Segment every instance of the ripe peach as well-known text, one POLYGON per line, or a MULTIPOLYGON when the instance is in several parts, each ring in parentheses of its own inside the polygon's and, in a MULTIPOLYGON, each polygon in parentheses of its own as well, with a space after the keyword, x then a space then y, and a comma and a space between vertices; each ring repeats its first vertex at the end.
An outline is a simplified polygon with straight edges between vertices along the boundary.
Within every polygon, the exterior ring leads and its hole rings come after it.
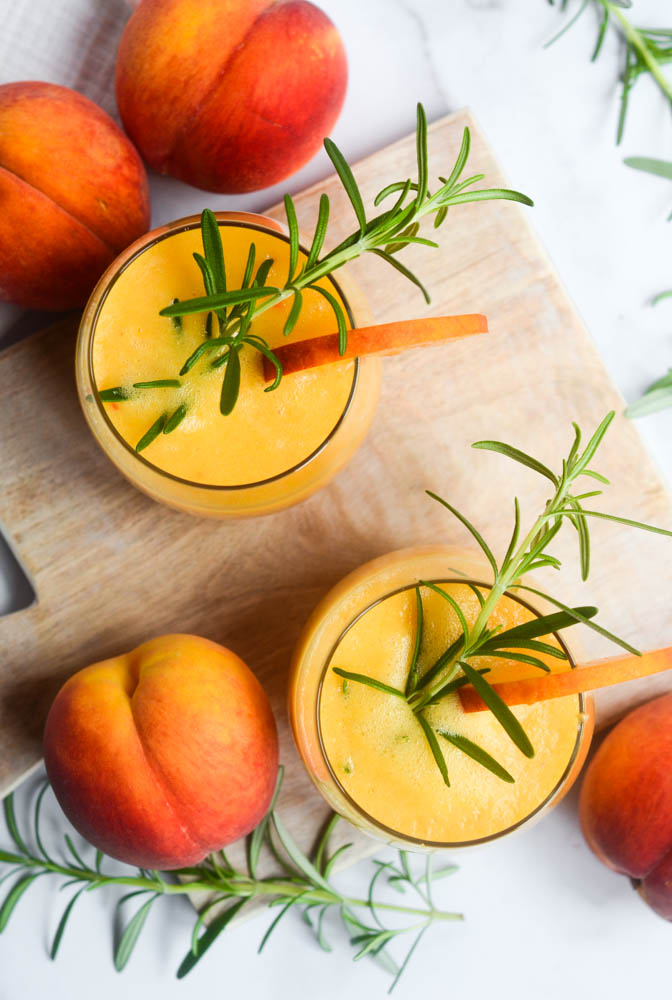
POLYGON ((90 666, 73 675, 59 691, 48 715, 44 736, 45 764, 56 796, 71 823, 93 844, 115 858, 140 867, 167 869, 188 866, 249 832, 261 820, 269 805, 277 775, 279 746, 273 714, 263 689, 248 667, 231 651, 209 640, 189 635, 166 635, 150 640, 129 653, 90 666))
POLYGON ((146 172, 134 147, 112 119, 90 100, 67 88, 43 82, 18 82, 0 86, 0 294, 0 298, 30 308, 61 310, 83 305, 99 276, 122 249, 147 230, 149 223, 149 199, 146 172))
POLYGON ((260 189, 280 181, 299 169, 314 155, 339 114, 346 90, 347 66, 343 44, 335 26, 323 12, 305 0, 142 0, 127 24, 119 46, 116 82, 117 101, 124 126, 150 166, 195 186, 216 192, 239 193, 260 189))
POLYGON ((672 694, 667 694, 643 705, 628 714, 606 737, 587 769, 580 794, 580 817, 584 835, 590 847, 607 866, 633 878, 645 902, 666 919, 672 920, 672 694))

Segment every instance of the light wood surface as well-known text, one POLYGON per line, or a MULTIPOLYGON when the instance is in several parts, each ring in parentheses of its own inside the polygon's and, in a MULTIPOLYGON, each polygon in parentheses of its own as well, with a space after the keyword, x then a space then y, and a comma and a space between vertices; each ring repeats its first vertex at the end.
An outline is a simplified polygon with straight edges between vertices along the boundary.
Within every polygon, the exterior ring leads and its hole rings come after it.
MULTIPOLYGON (((506 439, 556 467, 571 443, 573 419, 589 433, 610 408, 619 414, 594 465, 615 483, 602 502, 605 510, 672 528, 671 503, 633 425, 621 416, 623 403, 547 257, 530 229, 534 211, 499 202, 455 207, 440 233, 441 249, 410 248, 402 259, 420 274, 433 295, 428 308, 415 288, 376 257, 352 265, 378 322, 446 313, 482 312, 488 315, 491 334, 386 359, 382 397, 369 437, 352 462, 331 486, 298 507, 260 520, 226 523, 195 519, 155 504, 128 484, 98 450, 79 410, 72 373, 76 319, 11 347, 0 357, 0 414, 2 469, 0 521, 36 585, 37 604, 0 620, 0 795, 11 787, 39 760, 42 723, 57 686, 73 671, 169 630, 199 633, 232 647, 255 670, 270 695, 278 721, 287 772, 281 806, 288 824, 305 846, 315 835, 326 810, 301 768, 288 728, 285 695, 289 658, 300 628, 315 604, 337 580, 361 563, 390 550, 414 544, 470 542, 461 526, 423 493, 429 487, 466 512, 501 555, 510 533, 514 493, 521 498, 524 514, 532 517, 547 494, 543 479, 501 457, 469 448, 478 438, 506 439)), ((564 601, 599 605, 601 622, 645 650, 672 642, 672 540, 595 520, 593 569, 588 584, 579 583, 575 533, 568 527, 554 549, 567 561, 560 575, 540 577, 564 601)), ((430 162, 433 175, 449 172, 467 122, 474 139, 467 173, 485 172, 487 185, 506 180, 468 111, 435 122, 430 129, 430 162)), ((414 171, 413 135, 360 162, 354 170, 368 206, 381 186, 414 171)), ((353 211, 333 178, 296 198, 300 226, 309 233, 315 220, 319 192, 327 189, 333 204, 329 240, 336 243, 354 227, 353 211)), ((672 676, 663 675, 597 693, 598 719, 603 724, 655 693, 672 688, 672 676)), ((584 630, 581 646, 590 659, 616 652, 603 640, 584 630)))

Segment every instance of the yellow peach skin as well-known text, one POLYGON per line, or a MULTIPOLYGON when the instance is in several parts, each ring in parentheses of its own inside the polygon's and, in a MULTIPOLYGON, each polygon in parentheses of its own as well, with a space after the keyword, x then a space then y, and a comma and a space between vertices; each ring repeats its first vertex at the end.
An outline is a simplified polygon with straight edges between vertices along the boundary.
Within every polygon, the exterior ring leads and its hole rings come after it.
POLYGON ((167 869, 190 865, 249 832, 259 823, 269 805, 277 776, 278 744, 274 718, 267 697, 253 673, 233 652, 211 641, 191 635, 166 635, 150 640, 129 653, 90 666, 73 675, 59 691, 49 713, 44 732, 45 765, 57 799, 75 828, 97 847, 113 857, 141 867, 167 869))
MULTIPOLYGON (((356 570, 323 599, 306 626, 295 651, 290 688, 290 714, 298 748, 315 783, 334 809, 368 832, 388 841, 414 848, 452 847, 482 842, 527 824, 560 800, 577 776, 588 748, 593 725, 592 702, 578 695, 515 710, 536 751, 532 760, 523 756, 490 713, 464 714, 456 693, 426 710, 425 716, 432 726, 467 737, 490 752, 514 777, 515 783, 507 784, 445 741, 440 740, 450 776, 450 789, 444 784, 422 730, 406 702, 353 681, 344 682, 331 668, 367 674, 386 684, 403 690, 416 628, 415 584, 422 579, 441 583, 459 603, 468 622, 475 619, 480 607, 475 595, 461 579, 477 582, 489 579, 478 560, 461 551, 434 547, 405 550, 382 557, 356 570)), ((424 630, 419 667, 426 670, 459 634, 459 622, 443 598, 423 588, 424 630)), ((491 624, 509 628, 533 618, 536 610, 506 595, 492 614, 491 624)), ((490 668, 489 679, 514 678, 530 668, 516 662, 479 657, 479 666, 490 668)), ((567 663, 548 656, 549 669, 567 669, 567 663)))

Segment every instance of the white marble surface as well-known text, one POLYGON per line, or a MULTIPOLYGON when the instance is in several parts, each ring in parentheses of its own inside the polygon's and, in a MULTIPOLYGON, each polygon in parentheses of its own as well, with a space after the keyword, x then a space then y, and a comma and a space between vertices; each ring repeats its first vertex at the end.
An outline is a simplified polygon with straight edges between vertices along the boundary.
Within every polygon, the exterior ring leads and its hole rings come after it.
MULTIPOLYGON (((595 27, 591 13, 549 51, 541 45, 561 24, 559 13, 541 0, 319 0, 344 36, 350 63, 350 91, 334 137, 351 161, 412 130, 415 102, 422 99, 431 118, 468 104, 474 110, 514 185, 535 197, 533 220, 626 400, 631 400, 672 364, 672 299, 653 309, 646 304, 657 291, 672 287, 672 224, 664 221, 672 205, 671 185, 623 167, 625 154, 672 158, 672 119, 648 79, 636 85, 630 118, 621 150, 613 146, 618 104, 614 81, 619 67, 619 45, 611 37, 598 64, 589 64, 595 27)), ((606 992, 615 999, 666 991, 672 929, 638 902, 626 880, 609 873, 594 860, 581 840, 574 796, 532 831, 460 858, 461 872, 438 887, 439 905, 464 911, 466 922, 431 931, 396 994, 402 998, 440 991, 475 1000, 491 996, 550 998, 606 992)), ((0 942, 0 1000, 45 996, 66 1000, 126 996, 190 998, 203 995, 259 998, 383 996, 386 977, 369 961, 352 964, 344 934, 333 929, 334 954, 325 957, 298 918, 288 916, 261 959, 254 954, 265 925, 262 917, 228 932, 190 977, 178 985, 173 974, 187 946, 192 914, 187 903, 169 900, 152 918, 122 979, 112 970, 110 937, 113 909, 102 893, 87 898, 76 913, 55 965, 46 958, 45 940, 54 930, 64 900, 46 880, 39 880, 20 903, 0 942)), ((0 80, 40 78, 77 86, 113 111, 109 89, 116 36, 125 18, 124 0, 60 0, 0 0, 0 80)), ((166 179, 151 177, 155 224, 202 208, 206 195, 166 179)), ((280 187, 240 198, 207 197, 208 205, 262 208, 285 190, 296 191, 329 172, 323 154, 280 187)), ((672 409, 639 422, 640 430, 668 481, 672 483, 672 409)), ((0 306, 0 335, 7 340, 36 325, 36 317, 0 306)), ((670 0, 634 0, 638 22, 664 24, 670 20, 670 0)), ((342 877, 352 891, 360 891, 366 878, 361 867, 342 877)))

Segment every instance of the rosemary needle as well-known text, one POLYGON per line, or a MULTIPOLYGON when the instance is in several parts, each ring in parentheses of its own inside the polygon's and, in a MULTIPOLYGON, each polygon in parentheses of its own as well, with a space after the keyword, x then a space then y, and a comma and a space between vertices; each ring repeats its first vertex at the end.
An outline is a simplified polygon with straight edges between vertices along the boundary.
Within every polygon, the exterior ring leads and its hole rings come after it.
POLYGON ((167 418, 165 414, 162 414, 151 426, 145 434, 141 438, 137 444, 135 450, 140 452, 149 446, 158 436, 163 430, 167 422, 167 418))

